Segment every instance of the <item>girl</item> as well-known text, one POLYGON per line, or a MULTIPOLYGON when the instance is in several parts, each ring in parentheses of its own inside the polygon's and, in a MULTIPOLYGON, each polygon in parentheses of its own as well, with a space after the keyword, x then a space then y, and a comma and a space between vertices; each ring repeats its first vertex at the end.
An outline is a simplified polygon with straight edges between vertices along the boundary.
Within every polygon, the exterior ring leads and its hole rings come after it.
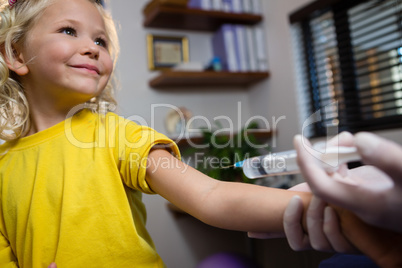
MULTIPOLYGON (((95 0, 13 0, 9 4, 1 0, 0 46, 1 50, 0 113, 0 138, 8 141, 1 146, 0 169, 0 267, 45 267, 53 261, 60 267, 164 267, 145 228, 145 212, 140 193, 158 193, 179 207, 208 224, 227 229, 258 232, 282 232, 282 214, 289 200, 296 193, 251 185, 221 182, 207 177, 178 160, 180 156, 177 146, 169 139, 151 129, 139 126, 112 113, 102 113, 103 103, 115 103, 112 95, 113 67, 117 57, 118 47, 114 25, 110 17, 95 0)), ((353 240, 361 231, 355 227, 360 226, 353 216, 345 212, 342 216, 350 221, 346 228, 358 230, 349 237, 353 240)), ((302 191, 299 195, 306 206, 311 196, 302 191)))

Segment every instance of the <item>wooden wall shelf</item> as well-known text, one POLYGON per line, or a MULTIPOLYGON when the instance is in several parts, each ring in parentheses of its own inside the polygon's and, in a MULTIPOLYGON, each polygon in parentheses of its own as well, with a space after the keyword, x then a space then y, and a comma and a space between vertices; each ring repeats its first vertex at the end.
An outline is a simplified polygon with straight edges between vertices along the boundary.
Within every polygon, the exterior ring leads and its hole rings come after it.
POLYGON ((144 27, 148 27, 166 29, 191 30, 202 31, 208 31, 212 32, 218 30, 221 25, 226 23, 237 24, 254 25, 262 21, 262 16, 253 14, 232 13, 217 11, 209 11, 198 9, 192 9, 184 7, 178 7, 159 4, 154 4, 145 7, 143 12, 145 17, 143 23, 144 27))
MULTIPOLYGON (((185 148, 189 146, 191 146, 191 144, 196 144, 201 145, 204 140, 205 139, 201 136, 193 136, 195 137, 177 139, 173 138, 171 139, 181 148, 185 148)), ((256 138, 259 141, 264 141, 270 139, 276 133, 275 131, 263 130, 257 130, 256 132, 252 132, 252 133, 256 138)))
POLYGON ((182 87, 215 86, 220 86, 218 87, 227 86, 239 86, 244 87, 256 83, 269 77, 269 72, 221 72, 207 71, 201 72, 179 71, 163 71, 156 77, 149 82, 150 87, 160 89, 172 87, 182 87))

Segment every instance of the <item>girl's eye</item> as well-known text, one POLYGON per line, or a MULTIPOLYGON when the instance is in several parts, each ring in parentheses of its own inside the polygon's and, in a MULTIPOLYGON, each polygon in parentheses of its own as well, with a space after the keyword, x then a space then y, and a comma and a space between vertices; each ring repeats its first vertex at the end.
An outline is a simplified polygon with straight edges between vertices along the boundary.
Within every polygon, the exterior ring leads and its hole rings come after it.
POLYGON ((59 31, 62 33, 72 36, 76 36, 76 30, 70 27, 67 27, 63 28, 59 31))
POLYGON ((95 40, 95 44, 103 47, 107 48, 107 44, 106 40, 105 40, 102 38, 98 38, 96 39, 95 40))

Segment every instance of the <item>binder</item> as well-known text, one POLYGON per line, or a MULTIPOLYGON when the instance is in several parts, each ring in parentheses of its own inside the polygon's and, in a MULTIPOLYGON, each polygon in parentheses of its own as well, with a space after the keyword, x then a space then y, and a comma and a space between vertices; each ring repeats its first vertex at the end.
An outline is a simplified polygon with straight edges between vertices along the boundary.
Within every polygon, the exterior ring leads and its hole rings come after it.
POLYGON ((222 0, 212 0, 212 10, 221 11, 223 10, 223 4, 222 0))
POLYGON ((252 0, 242 0, 242 5, 243 13, 253 13, 252 4, 252 0))
POLYGON ((252 2, 252 9, 254 14, 261 14, 262 12, 262 5, 261 0, 251 0, 252 2))
POLYGON ((232 12, 235 13, 241 13, 243 12, 242 1, 243 0, 232 0, 232 12))
POLYGON ((232 0, 222 0, 222 10, 225 12, 232 12, 232 0))
POLYGON ((263 28, 259 26, 255 26, 257 27, 254 27, 254 32, 256 44, 257 60, 257 67, 258 71, 267 71, 268 69, 267 60, 266 49, 265 34, 263 28))
POLYGON ((247 46, 246 33, 245 26, 243 25, 234 25, 235 42, 236 56, 238 63, 239 70, 243 72, 247 72, 249 69, 248 51, 247 46))
POLYGON ((212 9, 212 4, 211 0, 189 0, 188 5, 186 5, 190 8, 199 9, 208 10, 212 9))
POLYGON ((246 26, 245 28, 247 45, 248 59, 248 61, 249 71, 254 72, 258 71, 257 62, 257 55, 256 51, 257 51, 256 41, 254 33, 254 30, 252 26, 246 26))
POLYGON ((212 8, 212 4, 211 0, 201 0, 201 8, 205 10, 211 10, 212 8))
POLYGON ((242 0, 222 0, 223 6, 223 11, 227 12, 238 13, 242 13, 242 0))
POLYGON ((236 54, 234 29, 233 25, 229 24, 225 24, 212 36, 212 45, 213 55, 220 58, 222 63, 222 69, 233 72, 238 72, 239 70, 238 62, 236 54))

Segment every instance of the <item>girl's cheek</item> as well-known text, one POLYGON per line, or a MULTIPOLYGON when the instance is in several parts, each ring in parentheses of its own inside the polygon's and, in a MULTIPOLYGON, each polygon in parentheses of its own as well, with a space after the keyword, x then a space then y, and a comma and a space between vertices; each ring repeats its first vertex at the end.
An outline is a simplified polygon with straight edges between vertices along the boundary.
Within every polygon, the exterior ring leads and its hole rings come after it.
POLYGON ((106 64, 106 70, 108 71, 109 75, 112 73, 113 69, 113 61, 110 59, 106 64))

